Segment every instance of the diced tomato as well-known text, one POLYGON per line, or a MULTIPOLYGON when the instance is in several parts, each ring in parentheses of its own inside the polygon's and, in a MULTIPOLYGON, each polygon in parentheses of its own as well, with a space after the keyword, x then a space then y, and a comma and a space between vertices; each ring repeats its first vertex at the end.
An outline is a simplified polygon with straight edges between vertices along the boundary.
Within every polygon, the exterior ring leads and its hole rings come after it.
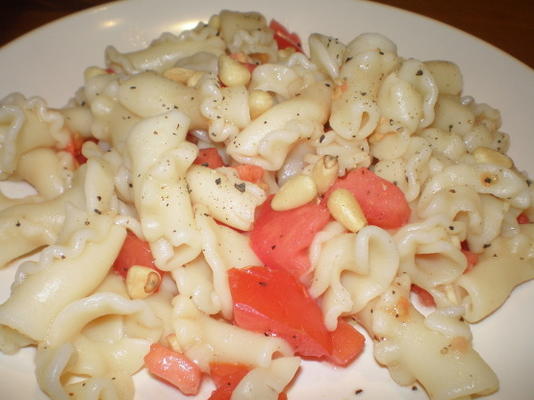
POLYGON ((202 373, 199 367, 192 361, 184 355, 165 347, 158 343, 152 344, 149 353, 143 358, 148 369, 152 374, 176 387, 183 393, 187 395, 194 395, 198 394, 202 377, 202 373))
POLYGON ((272 19, 269 25, 269 28, 274 31, 274 38, 277 43, 279 49, 284 49, 290 47, 294 49, 299 52, 302 52, 302 46, 301 41, 299 37, 296 33, 291 33, 281 24, 277 20, 272 19))
POLYGON ((330 215, 325 205, 312 202, 291 210, 281 211, 276 211, 271 208, 271 196, 258 208, 256 219, 250 235, 251 247, 263 263, 269 267, 287 270, 297 277, 301 278, 308 272, 311 266, 308 255, 308 248, 314 237, 329 221, 330 215))
POLYGON ((210 375, 216 387, 225 386, 229 386, 235 381, 239 382, 251 369, 251 367, 247 365, 242 364, 230 363, 212 362, 210 365, 210 375))
POLYGON ((116 72, 111 68, 106 68, 105 72, 109 74, 113 74, 116 72))
POLYGON ((419 300, 423 306, 430 307, 435 307, 436 305, 435 301, 432 295, 426 290, 417 285, 413 284, 411 286, 411 291, 413 292, 418 296, 419 300))
POLYGON ((197 157, 194 162, 194 164, 206 166, 213 169, 218 168, 224 166, 224 163, 216 148, 206 148, 204 149, 200 149, 197 157))
POLYGON ((355 359, 363 352, 365 341, 365 337, 350 324, 343 319, 339 318, 336 330, 331 332, 332 348, 332 352, 328 360, 339 366, 346 366, 355 359))
POLYGON ((402 191, 392 183, 378 176, 370 170, 366 168, 361 167, 351 171, 343 177, 337 180, 327 192, 323 201, 326 203, 328 196, 335 190, 341 188, 349 190, 354 196, 360 205, 365 216, 369 224, 378 226, 385 229, 393 229, 401 227, 408 222, 411 212, 410 208, 402 191))
POLYGON ((71 154, 78 166, 87 163, 87 158, 83 155, 81 150, 83 145, 86 141, 92 141, 96 143, 98 141, 94 138, 85 139, 77 134, 76 134, 71 137, 71 139, 69 143, 63 150, 71 154))
POLYGON ((164 272, 158 269, 155 265, 153 256, 149 246, 148 242, 142 240, 133 233, 128 230, 126 238, 118 255, 114 263, 113 271, 125 278, 126 278, 129 268, 135 265, 139 265, 151 268, 158 271, 162 276, 164 272))
POLYGON ((520 213, 517 218, 517 222, 520 224, 526 224, 530 223, 530 221, 528 215, 524 213, 520 213))
POLYGON ((208 400, 229 400, 234 389, 242 379, 251 369, 251 367, 242 364, 224 363, 210 363, 210 375, 213 380, 216 387, 208 400))
POLYGON ((233 167, 237 170, 237 172, 240 179, 253 183, 257 184, 262 180, 264 173, 264 169, 259 166, 248 164, 240 164, 233 167))
POLYGON ((465 256, 467 260, 467 267, 463 273, 467 273, 472 270, 474 266, 478 263, 479 256, 478 254, 465 249, 460 250, 462 251, 462 252, 465 256))
POLYGON ((332 350, 332 341, 329 333, 324 325, 322 313, 318 305, 309 295, 304 285, 284 269, 272 269, 264 267, 250 267, 242 269, 229 269, 229 282, 233 301, 234 323, 238 326, 249 330, 283 338, 290 344, 296 353, 304 357, 322 358, 328 356, 332 350))

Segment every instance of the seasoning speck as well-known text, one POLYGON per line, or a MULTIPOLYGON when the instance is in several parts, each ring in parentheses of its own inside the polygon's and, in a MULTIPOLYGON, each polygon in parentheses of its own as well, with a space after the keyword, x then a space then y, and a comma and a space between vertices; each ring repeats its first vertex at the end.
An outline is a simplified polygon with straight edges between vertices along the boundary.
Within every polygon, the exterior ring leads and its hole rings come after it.
POLYGON ((234 184, 234 187, 239 191, 242 193, 245 192, 246 188, 246 186, 244 182, 238 184, 234 184))

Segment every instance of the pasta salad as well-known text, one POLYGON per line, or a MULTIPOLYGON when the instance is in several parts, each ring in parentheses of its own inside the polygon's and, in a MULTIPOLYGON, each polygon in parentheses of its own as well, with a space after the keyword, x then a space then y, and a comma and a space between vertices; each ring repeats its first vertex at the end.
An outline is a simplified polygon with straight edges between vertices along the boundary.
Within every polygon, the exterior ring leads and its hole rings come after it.
POLYGON ((38 258, 19 264, 9 299, 0 306, 0 350, 8 354, 34 345, 37 382, 50 399, 133 399, 133 374, 144 368, 185 395, 197 395, 204 382, 214 384, 210 399, 284 399, 290 385, 296 385, 302 358, 343 368, 357 363, 364 346, 372 346, 374 357, 399 385, 421 384, 431 399, 465 399, 498 391, 498 377, 473 348, 470 326, 497 310, 517 285, 534 277, 531 183, 506 154, 510 136, 500 131, 500 112, 463 94, 462 72, 448 61, 424 61, 398 56, 395 43, 380 34, 364 33, 345 43, 317 32, 308 38, 309 55, 305 53, 299 36, 260 14, 224 11, 178 35, 165 33, 144 49, 128 53, 107 47, 105 67, 87 67, 83 84, 65 108, 51 109, 43 99, 12 93, 0 101, 0 177, 4 182, 26 181, 35 191, 22 199, 0 195, 0 265, 4 265, 39 250, 38 258))

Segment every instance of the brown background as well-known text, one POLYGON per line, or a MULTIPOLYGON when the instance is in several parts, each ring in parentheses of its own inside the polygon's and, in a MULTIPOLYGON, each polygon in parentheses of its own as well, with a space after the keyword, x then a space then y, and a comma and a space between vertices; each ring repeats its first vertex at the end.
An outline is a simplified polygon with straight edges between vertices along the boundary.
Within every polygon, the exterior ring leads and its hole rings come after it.
MULTIPOLYGON (((534 0, 379 0, 375 2, 386 4, 421 14, 449 24, 474 35, 509 53, 523 62, 534 68, 534 0)), ((103 0, 72 0, 68 1, 50 0, 20 0, 2 4, 0 15, 0 46, 26 32, 43 24, 76 11, 107 2, 103 0)))

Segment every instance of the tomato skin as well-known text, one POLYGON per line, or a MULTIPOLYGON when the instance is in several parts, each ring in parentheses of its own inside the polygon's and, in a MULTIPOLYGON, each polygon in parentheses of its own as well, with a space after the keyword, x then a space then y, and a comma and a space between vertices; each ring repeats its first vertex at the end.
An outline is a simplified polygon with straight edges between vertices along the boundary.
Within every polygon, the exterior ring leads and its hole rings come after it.
POLYGON ((526 224, 530 223, 529 216, 524 213, 520 213, 517 218, 517 222, 520 224, 526 224))
POLYGON ((322 313, 318 305, 309 295, 305 287, 292 275, 284 269, 274 269, 263 267, 250 267, 242 269, 229 269, 229 283, 234 305, 234 323, 239 327, 268 335, 277 336, 287 341, 292 347, 296 353, 304 357, 323 358, 332 352, 332 344, 329 332, 324 325, 322 313))
POLYGON ((332 352, 328 359, 331 362, 336 365, 344 367, 348 365, 362 353, 364 349, 365 337, 351 325, 340 317, 336 330, 331 332, 332 346, 332 352))
POLYGON ((212 393, 208 400, 229 400, 233 391, 246 374, 251 371, 251 367, 242 364, 226 363, 210 363, 210 375, 215 384, 216 388, 212 393))
POLYGON ((308 272, 311 266, 307 251, 316 233, 323 229, 330 219, 330 215, 325 205, 311 202, 295 209, 280 211, 273 210, 270 205, 272 197, 270 197, 258 208, 256 220, 250 235, 251 247, 262 262, 270 268, 285 269, 292 273, 295 277, 302 278, 308 272))
POLYGON ((149 371, 154 375, 178 388, 181 392, 187 395, 194 395, 198 394, 202 377, 202 372, 198 366, 183 354, 176 352, 158 343, 151 344, 149 353, 144 358, 145 363, 149 371))
POLYGON ((464 272, 464 274, 467 273, 473 269, 478 262, 479 258, 479 255, 466 249, 462 249, 461 251, 465 256, 467 260, 467 267, 464 272))
POLYGON ((237 172, 240 179, 256 184, 262 180, 264 173, 264 169, 258 166, 249 164, 240 164, 233 167, 237 172))
MULTIPOLYGON (((233 392, 235 388, 244 377, 250 372, 252 368, 246 365, 230 363, 210 363, 210 376, 215 384, 216 388, 212 393, 208 400, 230 400, 233 392)), ((287 395, 283 392, 279 394, 278 400, 287 400, 287 395)))
POLYGON ((279 49, 292 48, 299 52, 302 52, 302 44, 300 39, 298 35, 294 33, 290 33, 285 27, 276 20, 272 19, 269 25, 269 28, 274 31, 274 38, 277 43, 279 49))
POLYGON ((218 168, 224 166, 224 163, 216 148, 203 148, 205 149, 200 149, 197 157, 194 162, 194 164, 206 166, 213 169, 218 168))
POLYGON ((353 170, 335 182, 325 195, 324 201, 326 202, 329 196, 334 190, 342 188, 350 191, 359 203, 365 216, 369 224, 378 226, 385 229, 394 229, 399 228, 407 223, 411 214, 411 210, 402 191, 392 183, 380 177, 367 168, 361 167, 353 170))
POLYGON ((87 162, 87 158, 83 155, 81 150, 84 143, 87 141, 97 142, 98 141, 94 138, 85 139, 78 134, 71 135, 71 140, 63 150, 71 154, 75 161, 77 166, 83 165, 87 162))
POLYGON ((155 265, 153 256, 149 246, 148 242, 142 240, 130 231, 128 231, 122 247, 114 263, 113 270, 116 273, 120 275, 124 278, 126 278, 129 268, 134 265, 139 265, 148 267, 158 271, 162 275, 163 271, 159 270, 155 265))
POLYGON ((415 284, 411 284, 411 291, 415 293, 418 296, 419 300, 423 306, 430 307, 435 307, 436 305, 435 301, 432 295, 426 290, 415 284))

